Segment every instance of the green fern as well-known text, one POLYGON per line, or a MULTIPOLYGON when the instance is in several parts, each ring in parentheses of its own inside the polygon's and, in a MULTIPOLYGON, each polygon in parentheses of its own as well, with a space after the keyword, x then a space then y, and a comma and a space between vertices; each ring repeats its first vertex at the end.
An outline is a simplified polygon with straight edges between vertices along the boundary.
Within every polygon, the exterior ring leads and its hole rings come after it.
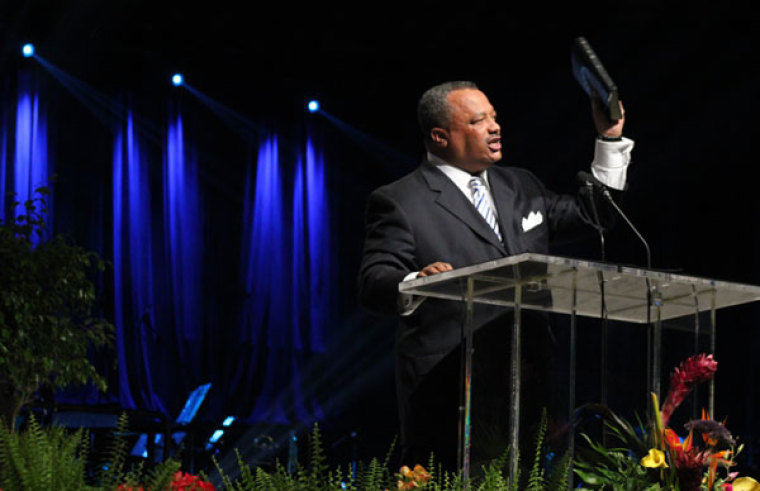
POLYGON ((234 449, 238 466, 240 470, 240 476, 235 484, 236 484, 235 489, 241 490, 254 489, 265 489, 263 488, 256 488, 256 479, 249 465, 245 464, 241 455, 237 448, 234 449))
POLYGON ((550 473, 545 489, 549 491, 562 489, 568 485, 573 461, 571 453, 567 450, 559 460, 550 473))
POLYGON ((535 436, 535 448, 533 465, 529 473, 526 491, 543 491, 545 483, 544 476, 544 469, 542 459, 544 454, 543 449, 544 439, 547 427, 547 417, 545 408, 544 410, 543 408, 538 429, 535 436))
POLYGON ((272 476, 267 473, 261 468, 259 466, 256 470, 255 477, 251 483, 252 487, 248 488, 244 487, 243 489, 257 491, 268 491, 276 489, 272 476))
MULTIPOLYGON (((225 489, 241 491, 326 491, 330 490, 375 491, 396 488, 394 473, 388 467, 396 444, 395 438, 382 462, 375 457, 367 463, 359 462, 356 475, 352 476, 350 467, 329 469, 323 448, 321 433, 315 423, 309 443, 310 456, 308 466, 298 464, 295 473, 289 473, 279 461, 275 462, 274 471, 268 472, 259 466, 253 470, 247 466, 237 452, 240 475, 234 482, 227 476, 213 459, 225 489)), ((535 437, 536 448, 527 488, 520 488, 520 466, 511 482, 509 474, 510 449, 506 449, 503 454, 483 468, 483 474, 465 483, 462 473, 445 471, 431 453, 427 468, 432 478, 423 488, 432 491, 461 491, 465 489, 481 491, 556 491, 566 488, 572 461, 569 453, 564 454, 549 472, 545 470, 545 438, 547 427, 545 411, 538 432, 535 437)))
POLYGON ((115 486, 130 480, 134 476, 130 476, 126 468, 126 461, 128 453, 127 441, 124 437, 128 430, 128 418, 126 413, 121 413, 118 419, 115 431, 111 436, 97 466, 98 470, 96 475, 97 483, 104 487, 115 486))
POLYGON ((220 465, 215 456, 212 456, 211 458, 214 465, 222 480, 222 485, 223 483, 224 488, 234 489, 233 484, 231 480, 228 475, 224 472, 220 465))
POLYGON ((13 433, 7 428, 3 422, 0 434, 0 485, 5 489, 22 489, 25 467, 20 464, 22 461, 19 445, 19 438, 17 433, 13 433))
POLYGON ((144 487, 147 489, 163 489, 167 488, 174 475, 180 468, 180 463, 173 459, 168 459, 152 467, 148 472, 143 482, 145 483, 144 487))
POLYGON ((310 441, 310 454, 309 465, 310 469, 309 478, 309 487, 315 491, 320 491, 324 490, 327 483, 326 474, 328 470, 327 460, 323 448, 322 439, 318 424, 314 423, 310 441))
POLYGON ((360 469, 358 473, 357 482, 358 488, 361 490, 370 490, 381 489, 384 483, 387 483, 385 470, 381 466, 379 461, 375 458, 370 460, 369 465, 359 465, 360 469))
POLYGON ((21 490, 28 491, 59 489, 90 489, 85 482, 85 463, 80 453, 86 441, 86 432, 80 430, 70 435, 62 428, 58 427, 43 429, 31 414, 28 420, 27 428, 23 431, 12 432, 4 424, 0 425, 0 488, 9 491, 21 490))
POLYGON ((488 463, 483 469, 483 475, 478 486, 478 490, 511 490, 508 474, 508 465, 511 452, 509 446, 500 456, 488 463))

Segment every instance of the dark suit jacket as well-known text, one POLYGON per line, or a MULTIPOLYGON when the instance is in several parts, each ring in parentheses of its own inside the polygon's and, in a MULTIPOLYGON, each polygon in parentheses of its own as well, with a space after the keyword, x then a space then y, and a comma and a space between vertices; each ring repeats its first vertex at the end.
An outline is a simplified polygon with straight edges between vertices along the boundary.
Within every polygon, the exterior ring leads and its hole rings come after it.
MULTIPOLYGON (((577 196, 561 195, 551 192, 530 172, 521 168, 492 166, 488 171, 489 185, 497 211, 503 244, 467 198, 445 174, 429 162, 424 162, 414 172, 373 192, 368 199, 364 251, 359 278, 360 300, 365 307, 377 313, 398 314, 398 284, 408 274, 436 261, 445 261, 458 268, 525 252, 548 253, 550 240, 581 228, 592 230, 588 225, 592 223, 583 192, 577 196), (532 229, 523 232, 522 220, 532 212, 540 212, 544 221, 532 229)), ((408 432, 407 416, 409 399, 426 375, 459 344, 464 311, 463 303, 428 298, 412 315, 402 317, 397 339, 397 384, 402 430, 402 444, 408 432)), ((504 308, 478 305, 475 311, 474 325, 476 329, 506 314, 504 308)))

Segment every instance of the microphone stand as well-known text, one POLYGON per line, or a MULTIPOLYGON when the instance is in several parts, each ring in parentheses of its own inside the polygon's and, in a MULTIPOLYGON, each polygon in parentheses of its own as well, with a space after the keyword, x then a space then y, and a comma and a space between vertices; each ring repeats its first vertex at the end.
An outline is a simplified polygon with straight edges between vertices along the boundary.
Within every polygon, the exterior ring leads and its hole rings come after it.
MULTIPOLYGON (((600 298, 601 340, 600 373, 600 403, 605 406, 607 405, 607 390, 608 382, 607 378, 608 366, 608 318, 605 293, 605 279, 602 271, 598 271, 597 276, 600 293, 600 298)), ((596 205, 594 194, 594 183, 590 180, 586 179, 586 185, 590 195, 590 199, 591 207, 595 223, 595 227, 599 233, 600 241, 601 258, 602 262, 606 261, 604 232, 601 223, 596 205)), ((602 443, 605 448, 607 445, 607 429, 603 425, 602 432, 602 443)))
MULTIPOLYGON (((660 356, 656 355, 655 351, 659 351, 661 344, 661 329, 659 315, 655 325, 652 324, 651 311, 655 298, 659 305, 660 299, 647 276, 646 280, 647 296, 647 324, 650 328, 647 333, 647 358, 648 382, 650 386, 650 392, 655 393, 658 399, 660 398, 660 356)), ((642 235, 614 200, 606 187, 601 186, 603 195, 620 216, 622 217, 644 246, 646 253, 647 269, 651 269, 651 252, 648 244, 642 235)))

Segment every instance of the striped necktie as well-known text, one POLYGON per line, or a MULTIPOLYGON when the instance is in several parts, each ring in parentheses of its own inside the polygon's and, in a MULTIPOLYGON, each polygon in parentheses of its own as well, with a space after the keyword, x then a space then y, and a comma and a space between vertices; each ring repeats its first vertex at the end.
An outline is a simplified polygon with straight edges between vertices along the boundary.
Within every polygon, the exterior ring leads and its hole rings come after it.
POLYGON ((470 179, 469 183, 472 193, 472 201, 477 210, 493 230, 498 237, 500 241, 502 240, 495 214, 489 205, 489 201, 486 195, 486 187, 483 181, 480 177, 475 176, 470 179))

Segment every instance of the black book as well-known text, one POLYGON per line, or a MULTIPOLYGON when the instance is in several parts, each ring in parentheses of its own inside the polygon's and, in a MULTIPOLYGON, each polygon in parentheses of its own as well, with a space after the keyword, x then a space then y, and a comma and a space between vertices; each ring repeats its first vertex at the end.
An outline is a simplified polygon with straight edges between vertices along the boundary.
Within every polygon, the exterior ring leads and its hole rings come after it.
POLYGON ((592 98, 594 91, 607 109, 608 115, 611 120, 621 119, 622 115, 618 101, 618 91, 617 87, 607 72, 600 60, 584 37, 577 37, 574 42, 571 54, 572 70, 576 79, 587 94, 592 98))

